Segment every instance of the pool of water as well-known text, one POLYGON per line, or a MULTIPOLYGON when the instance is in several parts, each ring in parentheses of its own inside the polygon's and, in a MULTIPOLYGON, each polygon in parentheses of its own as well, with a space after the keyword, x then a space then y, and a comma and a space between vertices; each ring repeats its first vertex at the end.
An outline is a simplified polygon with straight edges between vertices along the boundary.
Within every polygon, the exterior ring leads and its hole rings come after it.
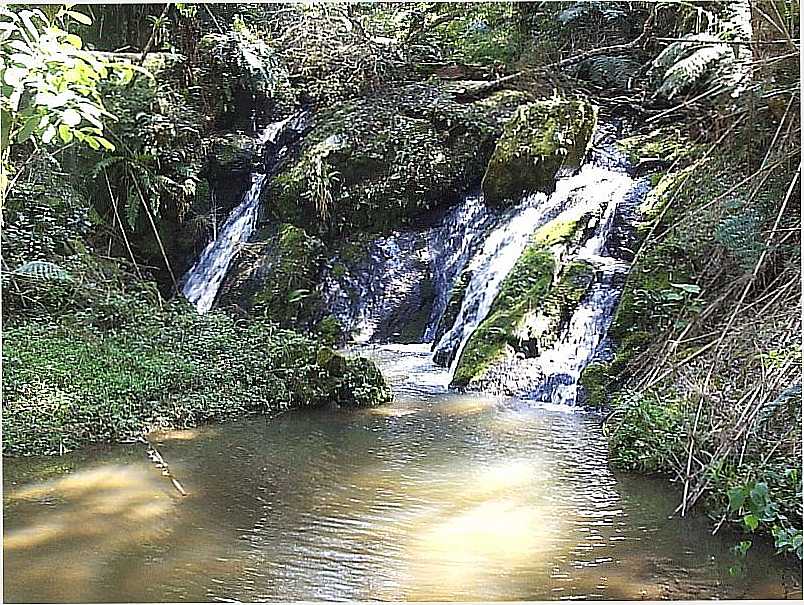
POLYGON ((4 460, 4 597, 7 602, 342 600, 477 600, 802 598, 800 564, 774 556, 770 546, 757 543, 742 562, 730 550, 738 538, 725 532, 712 536, 709 521, 702 517, 669 518, 679 495, 662 482, 611 472, 599 417, 571 409, 447 392, 444 373, 429 365, 422 347, 383 347, 370 351, 385 368, 398 394, 393 404, 371 410, 322 409, 293 411, 272 419, 259 417, 192 430, 158 434, 151 438, 188 494, 182 497, 146 456, 142 444, 89 449, 59 458, 4 460))

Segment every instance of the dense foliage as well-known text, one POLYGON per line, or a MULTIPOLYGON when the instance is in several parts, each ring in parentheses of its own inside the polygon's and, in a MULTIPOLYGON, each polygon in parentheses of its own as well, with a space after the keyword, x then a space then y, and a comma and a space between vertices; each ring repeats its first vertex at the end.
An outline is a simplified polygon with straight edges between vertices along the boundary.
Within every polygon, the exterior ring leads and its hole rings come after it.
POLYGON ((246 414, 278 412, 293 407, 338 402, 347 405, 371 405, 388 400, 388 391, 375 367, 360 360, 344 359, 340 367, 319 356, 321 346, 313 339, 260 322, 242 325, 222 313, 199 317, 182 305, 171 305, 163 311, 139 318, 121 329, 106 330, 78 324, 34 322, 6 329, 4 336, 4 454, 58 454, 89 442, 126 440, 158 427, 186 428, 204 422, 242 416, 246 414))

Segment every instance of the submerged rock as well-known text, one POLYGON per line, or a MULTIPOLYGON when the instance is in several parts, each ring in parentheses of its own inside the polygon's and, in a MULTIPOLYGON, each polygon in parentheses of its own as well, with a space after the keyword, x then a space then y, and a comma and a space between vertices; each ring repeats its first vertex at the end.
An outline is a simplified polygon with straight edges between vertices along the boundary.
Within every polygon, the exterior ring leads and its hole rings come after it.
POLYGON ((519 107, 506 125, 504 132, 497 143, 483 178, 482 187, 486 202, 490 205, 500 205, 518 200, 526 193, 552 190, 557 176, 570 174, 578 169, 583 161, 596 121, 596 109, 585 101, 555 99, 524 104, 519 107))

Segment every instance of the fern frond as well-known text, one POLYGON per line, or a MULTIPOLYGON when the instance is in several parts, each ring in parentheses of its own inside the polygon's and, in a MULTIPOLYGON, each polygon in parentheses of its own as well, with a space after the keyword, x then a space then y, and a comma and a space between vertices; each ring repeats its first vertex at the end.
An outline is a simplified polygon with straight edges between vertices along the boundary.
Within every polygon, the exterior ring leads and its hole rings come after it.
POLYGON ((51 262, 41 261, 30 261, 25 263, 13 271, 14 275, 19 275, 34 279, 43 280, 72 281, 72 276, 66 271, 57 265, 51 262))

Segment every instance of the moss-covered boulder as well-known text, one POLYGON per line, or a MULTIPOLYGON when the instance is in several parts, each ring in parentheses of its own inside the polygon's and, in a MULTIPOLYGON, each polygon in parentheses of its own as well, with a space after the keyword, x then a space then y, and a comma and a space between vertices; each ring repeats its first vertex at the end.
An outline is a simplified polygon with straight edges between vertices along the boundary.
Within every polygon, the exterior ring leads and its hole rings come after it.
POLYGON ((477 185, 505 122, 520 104, 530 100, 529 94, 518 91, 501 91, 473 103, 458 102, 452 86, 444 84, 415 84, 392 89, 319 112, 295 159, 287 164, 266 188, 264 196, 267 212, 274 219, 295 224, 322 235, 335 236, 355 229, 370 232, 381 232, 400 228, 427 211, 450 203, 459 193, 477 185))
POLYGON ((284 224, 257 235, 257 240, 243 248, 233 262, 228 276, 222 288, 221 305, 233 307, 256 316, 268 318, 284 327, 308 327, 313 317, 318 315, 319 300, 316 290, 319 274, 325 255, 325 247, 319 239, 309 235, 302 229, 289 224, 284 224))
POLYGON ((454 374, 452 386, 465 387, 480 378, 493 366, 519 353, 532 357, 557 340, 562 325, 568 321, 572 311, 578 304, 591 283, 594 271, 591 266, 583 262, 566 263, 562 260, 569 248, 574 246, 582 239, 590 218, 588 214, 574 215, 570 212, 561 215, 535 232, 528 246, 503 282, 488 315, 471 336, 463 350, 454 374))
POLYGON ((392 398, 392 394, 375 363, 367 358, 346 356, 339 353, 328 347, 322 347, 317 354, 317 364, 325 370, 329 378, 335 382, 336 401, 339 405, 352 406, 360 406, 380 404, 389 402, 392 398))
POLYGON ((553 190, 556 177, 577 170, 582 163, 596 123, 596 109, 587 102, 579 100, 552 99, 520 105, 505 127, 504 132, 497 143, 483 178, 482 187, 486 202, 490 205, 500 205, 518 200, 524 193, 553 190))

